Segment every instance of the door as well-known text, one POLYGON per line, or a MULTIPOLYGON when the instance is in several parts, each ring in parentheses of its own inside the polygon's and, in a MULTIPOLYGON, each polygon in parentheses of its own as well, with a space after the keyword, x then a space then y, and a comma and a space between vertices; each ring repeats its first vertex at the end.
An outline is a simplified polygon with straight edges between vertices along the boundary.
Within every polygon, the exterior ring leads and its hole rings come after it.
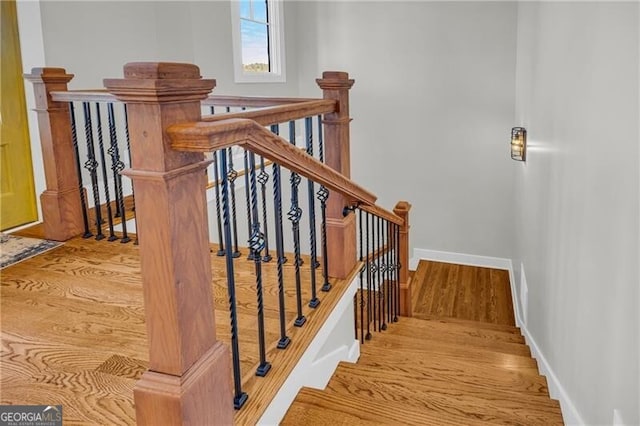
POLYGON ((1 36, 0 83, 0 231, 37 220, 37 215, 26 107, 17 20, 16 5, 14 0, 0 0, 1 36))

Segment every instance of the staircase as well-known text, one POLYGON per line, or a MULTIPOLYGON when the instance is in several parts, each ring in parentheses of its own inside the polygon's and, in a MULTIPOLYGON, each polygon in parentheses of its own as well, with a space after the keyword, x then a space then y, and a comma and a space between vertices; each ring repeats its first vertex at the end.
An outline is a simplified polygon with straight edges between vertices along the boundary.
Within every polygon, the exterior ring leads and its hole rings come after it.
POLYGON ((402 318, 382 333, 375 333, 372 339, 361 346, 361 357, 356 364, 341 363, 325 390, 302 388, 283 420, 282 425, 351 424, 409 424, 413 425, 476 424, 563 424, 559 401, 550 399, 546 379, 538 373, 537 364, 517 327, 483 322, 421 314, 421 318, 402 318))

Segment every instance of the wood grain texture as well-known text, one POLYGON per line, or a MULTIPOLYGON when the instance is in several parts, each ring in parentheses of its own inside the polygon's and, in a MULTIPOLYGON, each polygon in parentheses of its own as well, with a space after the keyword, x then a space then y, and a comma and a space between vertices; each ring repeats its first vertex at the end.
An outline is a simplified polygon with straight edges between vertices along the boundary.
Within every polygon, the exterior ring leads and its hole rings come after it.
POLYGON ((546 379, 538 373, 537 365, 517 328, 512 325, 497 324, 512 311, 510 297, 502 285, 494 286, 494 280, 504 281, 501 271, 477 268, 462 268, 458 265, 435 264, 430 270, 423 262, 411 277, 418 289, 413 295, 416 318, 401 317, 399 322, 389 324, 386 331, 373 333, 373 338, 361 346, 361 356, 356 364, 341 363, 324 391, 302 388, 283 420, 282 425, 319 424, 409 424, 413 425, 490 424, 555 425, 563 423, 559 402, 550 399, 546 379))
POLYGON ((26 79, 32 82, 35 96, 35 100, 43 162, 46 184, 46 189, 40 198, 41 202, 44 231, 46 238, 59 241, 65 241, 81 233, 83 228, 80 194, 78 177, 74 168, 69 166, 69 161, 75 157, 71 132, 71 120, 67 103, 53 101, 49 93, 58 90, 67 90, 67 84, 74 77, 61 68, 34 68, 30 74, 25 75, 26 79))
MULTIPOLYGON (((137 380, 148 367, 148 347, 145 325, 140 269, 139 245, 74 238, 60 247, 2 270, 0 293, 0 311, 2 327, 2 356, 0 364, 1 391, 0 404, 17 404, 58 403, 64 405, 64 424, 135 424, 133 389, 137 380)), ((293 363, 313 334, 313 322, 324 315, 337 300, 344 285, 333 281, 334 289, 328 293, 318 292, 321 306, 315 311, 305 306, 309 299, 310 259, 303 255, 304 263, 301 267, 303 298, 308 323, 301 329, 288 327, 292 343, 286 352, 273 347, 279 337, 277 273, 275 261, 263 264, 266 339, 271 348, 266 355, 274 366, 267 378, 253 378, 258 359, 257 333, 255 325, 257 304, 252 262, 246 261, 246 249, 241 249, 244 256, 234 261, 238 279, 237 286, 241 370, 250 399, 245 408, 252 411, 242 416, 244 424, 254 424, 286 373, 281 364, 285 362, 293 363), (258 395, 257 390, 266 384, 265 389, 258 395)), ((213 255, 211 260, 212 276, 212 298, 215 305, 217 339, 228 345, 230 341, 229 313, 224 258, 213 255)), ((284 267, 286 317, 290 326, 295 317, 295 266, 289 261, 284 267)), ((39 235, 39 228, 22 230, 20 234, 39 235)), ((219 247, 212 245, 213 254, 219 247)))
POLYGON ((509 326, 515 326, 515 319, 513 309, 508 271, 494 269, 421 260, 413 278, 414 283, 413 312, 417 317, 426 318, 434 317, 476 321, 509 326))

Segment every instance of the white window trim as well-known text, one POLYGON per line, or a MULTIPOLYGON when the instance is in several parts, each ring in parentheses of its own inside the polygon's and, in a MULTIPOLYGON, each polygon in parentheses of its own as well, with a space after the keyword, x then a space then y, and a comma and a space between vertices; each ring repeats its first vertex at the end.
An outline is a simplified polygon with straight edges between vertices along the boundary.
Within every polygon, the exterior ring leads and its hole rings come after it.
POLYGON ((236 83, 282 83, 286 82, 286 74, 285 70, 286 66, 284 42, 284 23, 283 12, 284 6, 282 0, 268 0, 268 7, 270 47, 271 72, 266 73, 245 73, 242 64, 242 54, 240 16, 240 2, 236 0, 231 0, 231 7, 232 33, 233 51, 234 75, 236 83))

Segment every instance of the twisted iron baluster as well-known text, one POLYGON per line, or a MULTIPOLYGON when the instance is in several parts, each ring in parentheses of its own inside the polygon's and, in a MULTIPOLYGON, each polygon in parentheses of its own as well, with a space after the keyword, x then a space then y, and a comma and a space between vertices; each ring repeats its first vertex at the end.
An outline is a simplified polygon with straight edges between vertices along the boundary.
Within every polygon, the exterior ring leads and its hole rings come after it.
POLYGON ((360 339, 361 343, 364 343, 364 303, 364 287, 363 282, 365 267, 363 263, 364 260, 363 255, 363 231, 362 227, 363 223, 362 210, 359 209, 359 218, 358 222, 359 230, 359 258, 361 265, 359 272, 360 301, 360 326, 361 330, 360 335, 360 339))
POLYGON ((238 175, 237 171, 234 170, 233 161, 233 157, 232 148, 228 148, 228 154, 229 168, 228 172, 227 177, 230 183, 231 204, 232 214, 233 244, 234 252, 233 250, 232 257, 235 258, 240 257, 240 253, 238 249, 238 235, 236 213, 236 202, 235 181, 238 175))
POLYGON ((111 168, 114 180, 114 187, 116 199, 116 217, 121 216, 122 234, 121 243, 126 243, 130 241, 127 233, 126 216, 124 213, 124 200, 122 186, 122 177, 120 173, 124 168, 124 164, 121 160, 119 150, 117 138, 113 103, 109 103, 107 108, 108 116, 108 121, 110 137, 110 146, 107 152, 111 155, 111 168))
POLYGON ((366 276, 367 298, 367 329, 366 340, 370 340, 372 336, 370 329, 371 319, 371 265, 369 251, 369 237, 370 233, 369 218, 370 215, 369 212, 365 212, 366 224, 365 243, 366 251, 365 249, 366 269, 366 276))
POLYGON ((250 153, 248 174, 250 183, 250 203, 247 207, 251 210, 252 228, 250 238, 248 241, 251 254, 254 261, 256 280, 257 310, 259 352, 260 364, 257 368, 256 375, 262 377, 266 375, 271 367, 270 363, 266 361, 265 337, 264 322, 264 308, 261 257, 261 253, 265 244, 264 234, 261 232, 259 219, 257 189, 257 183, 255 165, 255 153, 250 153))
POLYGON ((398 322, 398 315, 400 312, 400 253, 398 250, 400 247, 400 228, 397 224, 394 227, 394 242, 395 250, 394 252, 396 256, 394 263, 394 277, 395 281, 394 285, 396 288, 396 303, 395 310, 393 318, 393 322, 398 322))
MULTIPOLYGON (((312 308, 316 308, 320 303, 316 293, 316 270, 319 265, 317 260, 315 208, 315 199, 314 195, 315 190, 313 181, 307 178, 308 188, 309 224, 310 240, 310 269, 311 299, 308 305, 312 308)), ((311 116, 310 117, 305 118, 305 128, 306 150, 308 155, 313 156, 313 143, 312 120, 311 116)))
MULTIPOLYGON (((298 204, 298 187, 301 181, 300 175, 292 171, 290 176, 291 190, 291 207, 288 213, 288 218, 291 222, 292 226, 294 249, 294 260, 296 288, 296 295, 297 317, 293 325, 300 327, 306 322, 306 318, 302 313, 302 299, 301 286, 300 267, 301 263, 300 248, 300 239, 299 224, 302 214, 302 210, 298 204)), ((291 121, 289 124, 289 130, 290 142, 295 145, 295 122, 291 121)))
POLYGON ((220 151, 220 173, 222 177, 222 203, 224 226, 224 235, 226 251, 226 272, 229 301, 231 336, 232 361, 233 365, 234 395, 234 408, 239 409, 243 406, 249 396, 242 389, 242 382, 239 353, 239 347, 237 317, 233 258, 232 251, 231 232, 229 206, 229 182, 227 166, 227 151, 224 149, 220 151))
POLYGON ((100 240, 106 238, 102 232, 102 219, 99 186, 97 174, 98 163, 95 158, 95 154, 90 104, 87 102, 83 102, 83 107, 85 127, 85 132, 87 148, 87 160, 84 164, 84 168, 88 170, 90 174, 94 204, 95 221, 97 232, 95 239, 100 240))
POLYGON ((98 140, 102 174, 103 178, 103 184, 105 192, 105 201, 107 210, 109 234, 108 241, 113 241, 117 239, 114 232, 113 218, 108 181, 108 178, 106 164, 104 149, 104 142, 103 137, 100 104, 96 102, 95 104, 96 108, 96 124, 98 140))
POLYGON ((265 164, 264 157, 260 157, 260 172, 257 177, 258 181, 261 186, 262 212, 262 217, 264 225, 265 253, 261 260, 264 262, 268 262, 272 260, 269 250, 268 223, 267 211, 266 192, 266 185, 269 179, 269 176, 265 169, 265 164))
MULTIPOLYGON (((328 277, 328 258, 327 239, 326 216, 326 204, 330 194, 327 188, 321 185, 317 195, 321 208, 321 233, 323 270, 323 284, 320 291, 328 292, 331 288, 328 277)), ((319 160, 324 163, 324 147, 321 115, 317 117, 318 123, 318 142, 319 160)))
MULTIPOLYGON (((279 165, 274 163, 272 167, 275 216, 276 248, 277 264, 278 286, 279 310, 280 332, 280 339, 277 345, 278 349, 284 349, 289 345, 290 339, 286 334, 286 321, 284 285, 283 266, 286 260, 284 256, 283 229, 281 187, 281 170, 279 165)), ((278 125, 272 125, 271 129, 276 135, 278 132, 278 125)))
MULTIPOLYGON (((244 164, 244 174, 245 190, 245 194, 247 221, 247 225, 248 235, 250 236, 253 228, 252 221, 250 193, 248 170, 249 172, 248 155, 248 151, 244 150, 243 158, 244 164)), ((253 260, 253 253, 250 249, 247 258, 249 260, 253 260)))
MULTIPOLYGON (((129 164, 131 167, 132 161, 130 143, 130 135, 129 131, 128 118, 127 106, 128 105, 124 104, 125 131, 127 149, 129 158, 129 164)), ((131 211, 135 213, 135 192, 132 184, 132 206, 131 211)), ((136 234, 136 239, 135 237, 134 245, 138 245, 139 241, 137 233, 137 221, 133 221, 134 225, 136 234)), ((123 212, 123 219, 125 215, 123 212)))
MULTIPOLYGON (((218 169, 218 151, 213 153, 213 164, 214 172, 215 186, 214 193, 215 191, 216 213, 217 220, 218 240, 218 246, 217 256, 225 256, 225 246, 223 241, 222 228, 221 208, 220 201, 220 177, 218 169)), ((210 107, 213 115, 214 106, 210 107)))
POLYGON ((88 210, 84 187, 83 185, 82 170, 79 153, 76 123, 74 106, 73 102, 69 102, 71 122, 72 139, 76 164, 76 171, 78 176, 80 197, 82 210, 84 229, 83 238, 89 238, 94 235, 89 231, 88 210))

